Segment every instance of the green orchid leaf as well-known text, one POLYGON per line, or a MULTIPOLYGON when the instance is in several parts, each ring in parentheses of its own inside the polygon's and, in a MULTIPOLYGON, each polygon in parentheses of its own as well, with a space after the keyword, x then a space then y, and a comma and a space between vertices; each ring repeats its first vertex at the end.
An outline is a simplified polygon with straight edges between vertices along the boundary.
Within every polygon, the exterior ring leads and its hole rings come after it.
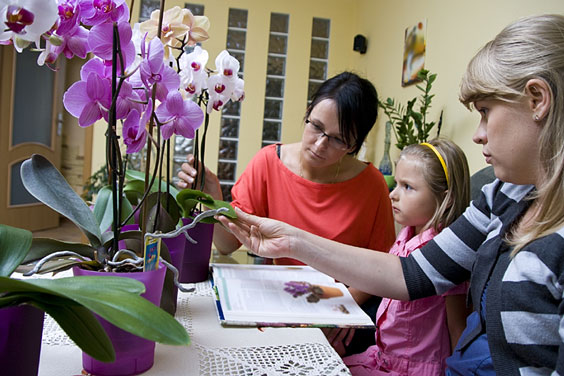
POLYGON ((143 195, 144 189, 144 181, 140 180, 129 180, 124 186, 124 193, 125 195, 132 205, 137 205, 141 199, 143 195))
POLYGON ((115 353, 112 344, 105 331, 96 317, 87 309, 70 299, 45 293, 27 293, 16 293, 9 294, 0 298, 0 307, 12 306, 22 304, 29 304, 49 314, 75 343, 82 350, 98 360, 108 362, 115 360, 115 353))
POLYGON ((32 241, 32 233, 26 230, 0 224, 0 276, 9 277, 18 266, 25 258, 30 248, 32 241))
POLYGON ((36 261, 55 252, 62 251, 72 251, 90 259, 94 259, 96 248, 86 244, 80 243, 68 242, 47 238, 33 238, 30 250, 24 259, 22 263, 27 263, 36 261))
POLYGON ((184 200, 189 199, 196 199, 200 202, 204 203, 208 202, 209 203, 214 201, 214 198, 210 195, 198 190, 188 189, 184 189, 178 193, 176 197, 176 198, 179 203, 184 200))
POLYGON ((215 200, 211 195, 205 193, 198 190, 188 189, 184 189, 180 191, 176 197, 178 204, 182 209, 184 217, 189 217, 196 205, 201 204, 206 205, 212 205, 215 200))
POLYGON ((33 305, 49 314, 81 350, 97 360, 105 362, 111 362, 115 360, 115 352, 111 341, 102 326, 90 310, 78 305, 58 305, 35 301, 33 305))
MULTIPOLYGON (((72 259, 68 257, 62 258, 52 259, 44 263, 41 267, 36 273, 39 274, 58 273, 69 269, 74 266, 82 264, 82 262, 76 259, 72 259)), ((15 270, 18 272, 24 274, 31 271, 35 265, 33 264, 26 265, 21 265, 15 270)))
POLYGON ((174 317, 138 295, 145 288, 142 283, 129 278, 105 276, 103 277, 78 277, 54 279, 35 279, 23 281, 8 278, 0 277, 0 292, 13 292, 46 293, 70 299, 85 307, 120 328, 141 337, 158 342, 173 345, 189 345, 189 337, 183 326, 174 319, 174 317))
POLYGON ((178 203, 181 205, 183 213, 183 217, 187 217, 185 218, 191 217, 191 212, 192 214, 195 210, 196 206, 201 203, 198 200, 194 199, 186 199, 183 201, 178 203))
MULTIPOLYGON (((99 192, 94 207, 94 214, 99 224, 99 229, 102 234, 108 230, 112 226, 113 220, 113 194, 110 186, 104 186, 99 192)), ((132 213, 133 209, 130 201, 126 199, 121 202, 121 217, 120 221, 124 220, 132 213)), ((133 223, 135 219, 131 218, 127 223, 133 223)))
MULTIPOLYGON (((121 232, 117 240, 126 240, 126 248, 133 251, 140 257, 142 256, 143 252, 142 245, 143 245, 141 232, 138 230, 132 230, 128 231, 121 232), (131 240, 136 240, 135 247, 131 247, 131 243, 128 242, 131 240)), ((112 246, 114 236, 112 232, 105 233, 107 234, 111 234, 105 241, 102 247, 107 250, 112 246)))
MULTIPOLYGON (((131 185, 129 190, 137 189, 137 192, 143 194, 145 190, 144 181, 145 183, 145 173, 140 171, 132 170, 126 170, 126 176, 128 183, 134 181, 139 181, 143 182, 143 186, 137 185, 131 185)), ((167 185, 169 190, 169 191, 175 198, 179 191, 173 185, 169 184, 165 181, 160 180, 160 191, 163 192, 167 192, 167 185)), ((156 178, 154 183, 151 187, 150 192, 158 192, 158 185, 156 178)), ((149 179, 151 180, 152 178, 150 175, 149 179)))
POLYGON ((174 230, 181 217, 180 208, 173 197, 165 193, 160 193, 160 206, 158 206, 159 193, 153 193, 148 196, 144 204, 149 208, 150 208, 146 219, 143 216, 142 212, 140 216, 140 222, 144 223, 148 232, 154 232, 158 230, 165 233, 174 230), (157 224, 155 228, 155 223, 157 224))
MULTIPOLYGON (((210 195, 197 190, 185 189, 180 191, 176 198, 178 203, 182 208, 184 217, 194 218, 191 214, 196 205, 201 204, 210 209, 228 208, 227 212, 221 214, 233 219, 238 217, 237 216, 234 209, 228 202, 220 200, 216 200, 210 195)), ((218 223, 212 216, 204 219, 200 222, 207 223, 218 223)))
MULTIPOLYGON (((237 219, 237 215, 233 207, 227 202, 219 200, 215 200, 212 204, 205 204, 206 207, 213 210, 216 209, 223 208, 227 208, 228 210, 227 212, 223 212, 219 214, 232 219, 237 219)), ((201 220, 202 223, 218 223, 218 221, 212 217, 208 217, 201 220)))
POLYGON ((99 225, 100 232, 103 233, 110 227, 113 221, 112 196, 112 191, 110 186, 103 186, 99 191, 96 197, 96 199, 93 212, 99 225))
POLYGON ((23 162, 20 171, 23 184, 30 194, 49 207, 66 217, 78 226, 86 235, 92 245, 97 248, 101 243, 101 234, 98 225, 94 216, 90 209, 81 198, 70 186, 58 170, 44 157, 35 153, 31 158, 23 162))
POLYGON ((20 292, 33 293, 49 293, 57 297, 62 297, 71 298, 66 293, 56 291, 58 287, 64 286, 67 291, 75 291, 78 295, 83 287, 86 289, 86 293, 93 294, 98 293, 104 295, 105 289, 138 295, 145 292, 145 287, 143 283, 130 278, 114 276, 108 273, 108 276, 80 276, 51 279, 27 279, 23 280, 12 278, 0 277, 0 293, 16 293, 20 292))

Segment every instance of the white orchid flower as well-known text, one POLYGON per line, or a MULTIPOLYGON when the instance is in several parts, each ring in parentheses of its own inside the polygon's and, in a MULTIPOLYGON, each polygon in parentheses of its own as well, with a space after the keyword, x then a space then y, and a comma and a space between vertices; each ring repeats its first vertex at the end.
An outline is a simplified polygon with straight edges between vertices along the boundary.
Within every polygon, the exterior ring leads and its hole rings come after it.
POLYGON ((216 58, 215 63, 219 75, 224 76, 226 80, 231 80, 235 81, 238 77, 238 73, 240 68, 240 64, 238 60, 230 55, 227 50, 223 50, 216 58))
POLYGON ((2 29, 0 29, 0 43, 12 40, 17 51, 21 52, 29 42, 34 42, 39 47, 41 35, 51 29, 58 19, 58 10, 56 0, 0 0, 0 14, 2 25, 2 29))
POLYGON ((181 69, 180 74, 182 85, 188 96, 199 95, 203 89, 208 89, 206 66, 209 56, 208 52, 197 45, 191 53, 181 56, 179 63, 181 69))

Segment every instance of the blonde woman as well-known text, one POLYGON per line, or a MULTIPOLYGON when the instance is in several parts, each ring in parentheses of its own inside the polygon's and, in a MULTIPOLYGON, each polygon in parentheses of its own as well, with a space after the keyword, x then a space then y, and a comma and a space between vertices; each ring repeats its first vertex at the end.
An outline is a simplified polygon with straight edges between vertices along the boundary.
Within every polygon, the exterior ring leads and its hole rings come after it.
POLYGON ((462 216, 423 247, 404 258, 379 252, 367 252, 320 238, 282 223, 241 213, 238 222, 222 221, 255 253, 270 257, 292 256, 346 283, 373 294, 406 300, 441 294, 470 277, 470 294, 474 309, 452 357, 447 360, 447 374, 464 374, 535 375, 564 374, 564 228, 564 176, 564 15, 540 15, 521 19, 506 27, 472 59, 462 80, 460 99, 463 104, 480 112, 481 119, 473 140, 482 147, 486 162, 492 165, 497 179, 483 188, 481 196, 472 202, 462 216))

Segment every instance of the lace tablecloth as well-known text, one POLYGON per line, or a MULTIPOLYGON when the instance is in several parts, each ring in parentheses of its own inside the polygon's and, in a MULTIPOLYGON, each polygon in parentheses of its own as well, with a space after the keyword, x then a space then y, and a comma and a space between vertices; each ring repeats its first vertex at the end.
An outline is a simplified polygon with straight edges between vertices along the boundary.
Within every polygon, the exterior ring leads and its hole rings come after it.
MULTIPOLYGON (((186 284, 186 287, 196 287, 195 293, 179 293, 176 317, 188 331, 191 339, 190 346, 173 346, 157 344, 155 352, 155 364, 143 375, 219 375, 223 376, 256 375, 294 375, 298 376, 331 375, 351 375, 338 355, 329 344, 320 330, 312 328, 267 328, 260 330, 253 328, 224 328, 219 324, 215 310, 212 292, 208 282, 193 284, 186 284)), ((81 375, 82 367, 81 352, 59 327, 53 319, 46 315, 41 354, 39 376, 81 375)))

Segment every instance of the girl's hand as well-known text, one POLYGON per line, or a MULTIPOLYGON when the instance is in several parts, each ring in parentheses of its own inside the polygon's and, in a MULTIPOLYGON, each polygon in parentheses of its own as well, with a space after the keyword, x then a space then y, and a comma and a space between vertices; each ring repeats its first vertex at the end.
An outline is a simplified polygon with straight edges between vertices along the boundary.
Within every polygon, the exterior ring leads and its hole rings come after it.
POLYGON ((252 252, 259 256, 270 258, 291 257, 292 249, 292 243, 296 238, 296 229, 282 222, 276 220, 254 216, 246 213, 237 208, 235 208, 238 218, 234 220, 230 220, 226 217, 218 215, 217 219, 227 228, 231 231, 236 238, 252 252))
POLYGON ((350 344, 354 336, 355 332, 355 328, 321 328, 326 337, 328 341, 338 354, 339 356, 343 357, 346 353, 346 349, 350 344))
MULTIPOLYGON (((181 171, 177 174, 180 180, 177 184, 178 189, 192 188, 193 182, 197 180, 196 189, 199 189, 200 181, 197 176, 201 176, 201 163, 198 167, 199 171, 194 168, 195 157, 191 154, 187 154, 187 162, 183 163, 181 167, 181 171)), ((205 177, 204 192, 210 195, 217 200, 222 200, 223 196, 218 177, 207 167, 205 167, 205 177)))

